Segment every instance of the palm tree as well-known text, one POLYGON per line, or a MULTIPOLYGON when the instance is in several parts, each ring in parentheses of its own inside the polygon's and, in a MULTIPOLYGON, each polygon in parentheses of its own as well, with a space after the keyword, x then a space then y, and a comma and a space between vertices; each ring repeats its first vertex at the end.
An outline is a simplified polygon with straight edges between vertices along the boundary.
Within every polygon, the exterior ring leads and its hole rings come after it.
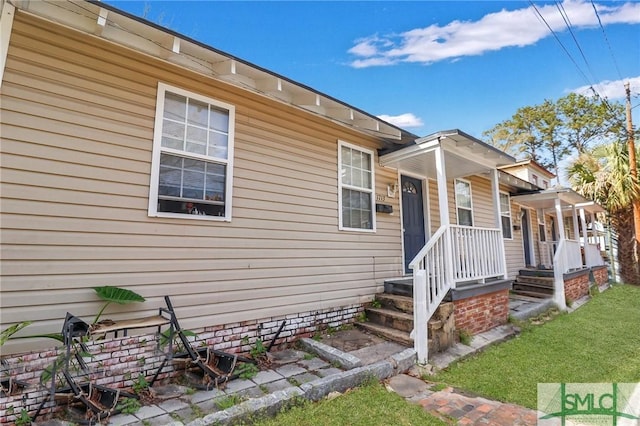
POLYGON ((634 235, 632 201, 640 198, 640 186, 632 177, 629 171, 629 156, 625 145, 618 142, 598 146, 580 155, 567 169, 570 184, 572 188, 586 197, 592 199, 605 208, 611 220, 612 227, 618 236, 618 259, 620 266, 620 275, 624 282, 632 284, 640 285, 640 264, 639 259, 640 251, 634 235))

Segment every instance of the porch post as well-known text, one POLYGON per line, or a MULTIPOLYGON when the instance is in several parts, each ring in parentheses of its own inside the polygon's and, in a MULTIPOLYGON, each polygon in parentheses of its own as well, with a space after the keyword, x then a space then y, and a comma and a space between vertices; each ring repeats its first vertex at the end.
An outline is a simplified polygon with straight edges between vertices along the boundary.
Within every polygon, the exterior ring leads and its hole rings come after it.
POLYGON ((493 168, 490 172, 494 213, 495 227, 499 230, 501 243, 499 246, 500 252, 498 256, 502 263, 503 275, 503 279, 507 279, 506 262, 506 256, 504 246, 504 237, 502 227, 500 199, 499 178, 499 171, 493 168))
POLYGON ((558 197, 554 201, 557 225, 559 236, 559 240, 553 260, 554 280, 554 294, 553 299, 559 309, 564 310, 566 309, 566 302, 564 284, 564 273, 566 269, 565 240, 565 233, 561 201, 558 197))
POLYGON ((445 271, 446 277, 452 288, 455 288, 454 277, 452 253, 452 234, 450 230, 450 224, 447 180, 445 166, 445 162, 444 151, 440 145, 434 149, 438 192, 440 224, 441 227, 447 227, 444 235, 445 249, 445 271))
POLYGON ((554 202, 555 204, 555 209, 557 224, 558 237, 558 242, 565 240, 565 233, 561 201, 559 198, 556 198, 554 202))
POLYGON ((579 233, 578 220, 577 210, 575 205, 572 205, 573 226, 574 230, 574 236, 576 241, 579 241, 580 237, 579 233))
POLYGON ((584 253, 584 258, 583 266, 591 267, 588 252, 588 244, 589 246, 587 227, 584 208, 579 208, 579 215, 582 228, 582 233, 583 243, 582 245, 584 253))
POLYGON ((446 226, 450 225, 448 198, 447 181, 446 175, 444 154, 442 149, 439 145, 434 151, 437 178, 440 224, 442 226, 446 226))

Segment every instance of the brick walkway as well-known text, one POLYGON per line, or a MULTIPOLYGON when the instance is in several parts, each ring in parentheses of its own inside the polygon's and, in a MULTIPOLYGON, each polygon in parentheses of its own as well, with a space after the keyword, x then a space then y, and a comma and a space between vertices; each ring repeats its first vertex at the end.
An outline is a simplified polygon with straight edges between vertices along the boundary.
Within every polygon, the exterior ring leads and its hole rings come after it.
POLYGON ((450 388, 440 391, 434 393, 418 402, 424 409, 447 420, 455 420, 457 425, 484 425, 505 426, 536 425, 536 411, 512 404, 503 403, 486 399, 481 397, 472 397, 459 394, 450 388))
POLYGON ((425 410, 451 424, 462 425, 522 426, 536 425, 537 418, 536 411, 512 404, 503 403, 476 396, 466 395, 457 391, 452 388, 448 388, 438 391, 431 390, 432 384, 426 382, 417 377, 406 374, 401 374, 387 380, 387 387, 412 403, 421 405, 425 410))

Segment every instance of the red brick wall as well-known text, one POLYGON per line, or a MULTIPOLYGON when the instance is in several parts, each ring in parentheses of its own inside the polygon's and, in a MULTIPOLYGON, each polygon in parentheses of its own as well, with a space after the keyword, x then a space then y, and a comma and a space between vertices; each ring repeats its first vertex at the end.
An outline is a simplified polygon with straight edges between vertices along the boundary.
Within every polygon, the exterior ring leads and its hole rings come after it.
POLYGON ((607 283, 608 281, 608 270, 606 266, 602 266, 598 267, 592 267, 592 271, 595 281, 595 282, 598 286, 602 286, 602 285, 607 283))
POLYGON ((589 272, 567 279, 566 278, 564 282, 565 292, 565 299, 568 301, 575 301, 589 294, 589 272))
POLYGON ((464 330, 473 335, 489 330, 495 327, 506 323, 508 319, 509 309, 509 293, 508 289, 498 291, 482 295, 454 301, 454 311, 456 330, 464 330))
MULTIPOLYGON (((210 345, 215 349, 231 353, 248 353, 257 338, 268 344, 273 339, 284 319, 286 323, 279 336, 276 345, 292 342, 301 337, 310 337, 317 331, 353 322, 363 309, 363 305, 352 305, 339 308, 334 308, 251 321, 207 327, 203 330, 197 330, 197 336, 189 339, 194 341, 193 346, 198 347, 203 344, 210 345)), ((157 339, 155 333, 135 336, 115 338, 88 343, 88 348, 93 357, 84 359, 95 383, 114 388, 130 387, 139 374, 144 374, 149 381, 162 362, 164 355, 157 350, 157 339)), ((13 378, 29 383, 29 387, 15 395, 0 397, 0 425, 12 424, 23 408, 32 416, 42 401, 48 398, 47 391, 37 384, 44 369, 51 365, 58 356, 64 352, 64 346, 32 353, 14 354, 1 357, 7 361, 13 378)), ((168 362, 158 380, 170 377, 176 372, 168 362)), ((45 414, 51 410, 45 409, 40 414, 45 414)))

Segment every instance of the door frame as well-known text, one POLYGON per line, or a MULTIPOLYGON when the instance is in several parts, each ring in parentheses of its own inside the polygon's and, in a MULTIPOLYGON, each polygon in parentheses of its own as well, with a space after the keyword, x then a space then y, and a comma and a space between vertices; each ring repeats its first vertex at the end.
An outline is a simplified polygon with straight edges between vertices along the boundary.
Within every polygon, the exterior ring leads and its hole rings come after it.
MULTIPOLYGON (((537 266, 537 261, 533 244, 533 240, 534 234, 532 227, 532 211, 529 207, 520 206, 521 211, 520 215, 522 238, 523 260, 524 258, 525 267, 530 266, 537 266), (525 244, 528 240, 528 251, 530 256, 530 260, 531 264, 527 266, 526 258, 526 254, 527 248, 525 248, 525 244), (525 218, 525 213, 526 215, 528 234, 525 239, 524 231, 525 233, 525 228, 524 224, 525 218)), ((536 223, 537 226, 537 220, 536 223)))
POLYGON ((405 176, 422 181, 423 214, 425 237, 425 243, 431 238, 431 219, 429 193, 429 179, 422 175, 401 171, 403 170, 398 170, 397 179, 399 185, 398 196, 398 200, 400 212, 400 232, 402 256, 401 268, 403 276, 411 275, 406 272, 404 267, 406 259, 404 235, 404 212, 403 207, 401 179, 403 175, 405 176))

